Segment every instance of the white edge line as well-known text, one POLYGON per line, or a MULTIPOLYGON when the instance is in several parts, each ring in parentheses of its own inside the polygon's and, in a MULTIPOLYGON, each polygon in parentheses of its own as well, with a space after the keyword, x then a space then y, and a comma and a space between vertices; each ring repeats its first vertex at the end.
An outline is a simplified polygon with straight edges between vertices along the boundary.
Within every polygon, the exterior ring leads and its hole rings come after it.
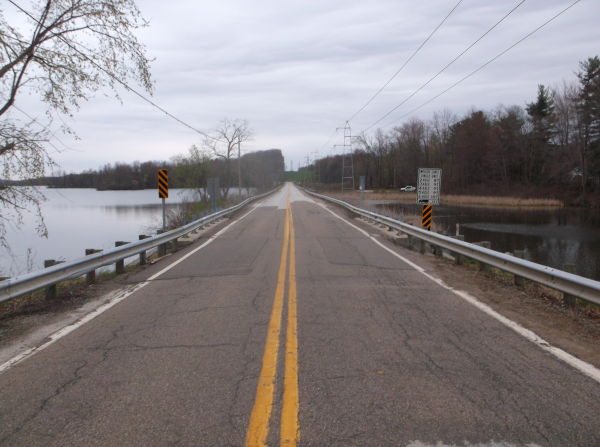
POLYGON ((124 289, 117 291, 118 295, 113 298, 93 311, 85 315, 73 323, 62 328, 52 334, 48 337, 50 340, 37 347, 30 348, 7 361, 0 366, 0 374, 26 359, 43 350, 57 341, 95 318, 149 284, 155 279, 180 263, 209 244, 228 229, 252 212, 261 205, 271 198, 270 197, 259 204, 254 206, 250 211, 213 235, 203 244, 181 258, 150 277, 145 281, 124 289))
POLYGON ((519 324, 500 314, 487 305, 483 303, 473 296, 463 291, 457 290, 446 284, 443 280, 436 278, 425 272, 425 270, 384 245, 379 241, 368 233, 338 215, 329 209, 326 205, 321 203, 320 205, 336 217, 365 235, 377 244, 395 256, 408 264, 440 286, 452 292, 485 313, 519 334, 536 345, 543 350, 553 355, 582 373, 600 383, 600 370, 594 366, 586 362, 579 359, 559 348, 552 346, 546 341, 530 330, 525 328, 519 324))

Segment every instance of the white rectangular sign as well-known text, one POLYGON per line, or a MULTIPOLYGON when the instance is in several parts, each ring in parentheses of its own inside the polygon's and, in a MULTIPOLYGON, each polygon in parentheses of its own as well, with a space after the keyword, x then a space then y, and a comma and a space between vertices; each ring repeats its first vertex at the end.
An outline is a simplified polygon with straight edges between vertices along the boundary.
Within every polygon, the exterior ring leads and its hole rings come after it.
POLYGON ((418 172, 417 199, 417 204, 428 204, 439 205, 442 169, 419 168, 418 172))

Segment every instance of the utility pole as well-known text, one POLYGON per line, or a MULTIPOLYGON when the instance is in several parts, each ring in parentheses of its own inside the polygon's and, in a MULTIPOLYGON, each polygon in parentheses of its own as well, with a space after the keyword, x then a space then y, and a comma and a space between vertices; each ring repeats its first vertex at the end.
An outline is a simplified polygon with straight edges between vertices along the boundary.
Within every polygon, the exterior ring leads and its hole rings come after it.
POLYGON ((342 176, 342 192, 345 190, 349 190, 354 191, 353 155, 352 150, 351 129, 347 120, 345 126, 337 129, 344 129, 343 159, 342 176))
POLYGON ((306 187, 306 177, 308 169, 309 163, 309 157, 307 154, 306 158, 306 162, 304 174, 304 187, 306 187))
POLYGON ((314 163, 314 181, 315 185, 319 183, 320 183, 320 171, 318 162, 319 158, 318 154, 318 150, 317 150, 313 153, 315 154, 314 163))
POLYGON ((241 166, 241 144, 239 138, 238 141, 238 173, 239 197, 241 202, 242 191, 242 187, 241 166))

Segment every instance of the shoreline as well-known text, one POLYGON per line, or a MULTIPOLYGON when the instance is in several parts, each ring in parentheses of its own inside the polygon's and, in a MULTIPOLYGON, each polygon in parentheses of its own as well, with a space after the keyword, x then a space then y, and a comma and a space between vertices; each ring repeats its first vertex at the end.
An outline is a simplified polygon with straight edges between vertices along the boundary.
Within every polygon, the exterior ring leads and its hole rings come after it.
MULTIPOLYGON (((534 198, 522 198, 506 196, 442 195, 440 201, 440 206, 464 206, 485 207, 504 208, 508 207, 513 208, 563 208, 571 205, 556 199, 534 198)), ((416 193, 376 192, 369 192, 365 191, 364 197, 365 201, 392 204, 397 203, 417 205, 416 200, 416 193)), ((356 192, 343 194, 339 192, 327 191, 322 192, 342 200, 345 198, 355 201, 360 200, 360 193, 356 192)))

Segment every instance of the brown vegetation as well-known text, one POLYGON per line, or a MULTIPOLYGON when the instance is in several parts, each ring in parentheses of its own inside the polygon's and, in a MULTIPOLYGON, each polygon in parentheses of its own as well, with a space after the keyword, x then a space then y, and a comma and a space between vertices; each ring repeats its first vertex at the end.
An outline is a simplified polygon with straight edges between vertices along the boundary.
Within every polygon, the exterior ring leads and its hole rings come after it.
MULTIPOLYGON (((564 206, 564 202, 557 199, 543 198, 496 197, 492 196, 450 195, 442 195, 439 203, 447 205, 495 207, 559 207, 564 206)), ((374 191, 372 192, 365 192, 364 197, 365 201, 385 202, 396 203, 407 203, 416 204, 416 193, 399 193, 395 191, 374 191)), ((346 192, 342 194, 338 191, 326 191, 325 193, 330 196, 347 201, 357 206, 360 204, 360 192, 346 192)), ((384 203, 379 206, 386 206, 384 203)))

